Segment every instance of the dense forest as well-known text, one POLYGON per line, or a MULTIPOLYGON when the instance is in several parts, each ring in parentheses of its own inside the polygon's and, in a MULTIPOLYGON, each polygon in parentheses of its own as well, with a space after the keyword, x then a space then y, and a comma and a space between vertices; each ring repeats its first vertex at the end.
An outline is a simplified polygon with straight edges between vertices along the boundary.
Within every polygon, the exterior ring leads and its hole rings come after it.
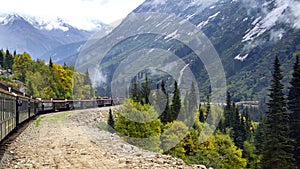
POLYGON ((175 81, 173 93, 166 93, 164 81, 157 88, 167 97, 162 97, 159 93, 153 94, 151 104, 149 100, 150 86, 147 76, 144 83, 133 82, 128 99, 114 117, 110 112, 108 123, 115 131, 122 135, 125 140, 130 143, 149 150, 161 152, 183 159, 187 164, 203 164, 209 167, 218 168, 241 168, 284 169, 300 168, 300 135, 299 131, 300 125, 300 68, 299 57, 297 57, 293 70, 293 75, 288 88, 289 92, 286 96, 283 91, 284 87, 281 81, 283 77, 279 60, 276 56, 269 92, 269 98, 266 111, 262 113, 259 122, 255 122, 251 120, 250 115, 252 112, 250 107, 245 107, 241 110, 233 101, 232 94, 228 92, 227 95, 226 106, 222 107, 210 104, 209 95, 205 104, 196 105, 195 99, 195 88, 193 83, 190 92, 183 98, 180 97, 180 92, 175 81), (222 112, 222 117, 217 128, 212 136, 206 135, 209 125, 206 121, 208 114, 217 114, 222 112), (165 102, 166 104, 161 114, 157 113, 162 109, 154 102, 165 102), (183 110, 185 118, 178 118, 179 112, 183 110), (177 140, 179 143, 175 146, 167 147, 177 140), (186 126, 190 123, 194 124, 190 127, 186 126), (143 138, 142 140, 136 138, 143 138))
POLYGON ((48 98, 46 99, 55 98, 63 99, 80 98, 90 98, 95 96, 95 91, 92 87, 88 72, 84 73, 75 72, 75 66, 67 66, 66 64, 62 65, 53 63, 51 57, 48 64, 43 60, 33 60, 29 54, 25 52, 22 54, 18 54, 15 52, 11 53, 7 49, 6 51, 0 50, 0 60, 1 72, 0 81, 8 86, 12 87, 18 90, 22 91, 31 96, 38 98, 48 98))

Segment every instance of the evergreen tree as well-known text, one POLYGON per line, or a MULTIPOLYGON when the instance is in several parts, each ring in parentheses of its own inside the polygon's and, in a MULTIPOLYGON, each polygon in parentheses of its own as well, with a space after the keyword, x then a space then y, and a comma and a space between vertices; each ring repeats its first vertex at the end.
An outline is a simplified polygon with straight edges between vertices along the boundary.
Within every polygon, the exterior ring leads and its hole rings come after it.
POLYGON ((225 128, 233 126, 232 125, 233 116, 232 113, 233 115, 232 110, 232 103, 231 96, 229 92, 227 92, 226 105, 224 111, 224 126, 225 128))
POLYGON ((179 113, 180 113, 181 108, 181 104, 180 91, 179 91, 177 82, 175 80, 174 86, 175 88, 173 93, 173 97, 172 101, 171 108, 172 113, 170 115, 172 116, 168 117, 168 121, 171 122, 175 120, 176 120, 176 117, 177 119, 179 113))
POLYGON ((160 118, 162 123, 166 124, 168 121, 167 117, 168 118, 170 116, 169 113, 171 113, 169 105, 169 97, 167 92, 165 88, 165 84, 163 80, 161 83, 161 91, 163 92, 164 96, 159 99, 166 99, 164 100, 165 101, 161 100, 161 103, 166 103, 165 107, 161 108, 164 110, 161 115, 160 118))
POLYGON ((49 67, 52 68, 53 68, 53 64, 51 56, 49 62, 49 67))
POLYGON ((207 98, 206 109, 206 114, 207 116, 210 112, 211 107, 210 102, 210 97, 208 94, 207 98))
POLYGON ((294 153, 294 157, 297 163, 297 167, 300 168, 300 69, 299 56, 296 56, 296 61, 294 65, 292 78, 290 82, 291 87, 289 88, 288 101, 288 108, 290 111, 290 121, 291 133, 291 137, 294 141, 294 146, 295 148, 294 153))
POLYGON ((263 153, 263 148, 264 144, 263 144, 265 139, 266 139, 264 132, 265 131, 264 124, 264 118, 259 124, 257 127, 256 131, 255 132, 255 138, 254 136, 256 151, 257 149, 257 154, 260 155, 263 153))
POLYGON ((191 112, 189 102, 190 97, 189 99, 189 94, 187 91, 183 102, 183 106, 184 110, 179 119, 181 119, 183 121, 188 117, 190 112, 191 112))
POLYGON ((0 65, 3 69, 4 63, 4 57, 3 52, 4 51, 0 50, 0 65))
POLYGON ((12 71, 12 68, 14 61, 12 54, 11 55, 8 49, 7 49, 5 54, 4 61, 4 68, 7 69, 11 69, 12 71))
POLYGON ((268 169, 272 168, 273 169, 280 169, 284 168, 289 169, 295 168, 293 155, 291 152, 293 148, 290 137, 289 121, 289 117, 286 111, 285 107, 285 103, 283 91, 283 85, 281 81, 283 77, 281 73, 280 65, 278 57, 276 57, 274 65, 274 71, 272 77, 272 81, 269 95, 270 99, 268 105, 269 112, 267 112, 266 120, 264 126, 264 130, 265 140, 263 145, 262 158, 261 165, 262 163, 262 168, 268 169))
POLYGON ((107 122, 109 126, 109 131, 113 133, 114 131, 114 122, 115 124, 114 119, 112 114, 112 110, 110 108, 109 110, 109 115, 108 122, 107 122))
POLYGON ((252 126, 250 116, 249 110, 250 109, 246 108, 245 113, 245 122, 244 126, 245 134, 245 139, 248 140, 250 139, 251 135, 251 128, 252 126))
POLYGON ((236 108, 235 115, 233 119, 232 125, 233 131, 233 139, 235 143, 236 146, 240 148, 244 147, 243 146, 244 139, 243 136, 244 132, 243 134, 244 125, 243 127, 241 123, 240 114, 238 108, 236 108))
POLYGON ((89 71, 87 70, 84 76, 84 85, 87 85, 87 88, 89 88, 89 92, 88 96, 90 97, 94 97, 95 94, 94 89, 92 85, 92 82, 90 78, 89 71))
POLYGON ((197 98, 195 86, 194 82, 193 81, 191 85, 191 90, 189 95, 188 96, 188 105, 189 109, 188 107, 189 114, 193 112, 197 105, 197 100, 198 100, 197 98))
POLYGON ((84 85, 91 85, 91 80, 89 75, 89 71, 88 70, 85 72, 84 81, 84 85))
POLYGON ((142 93, 145 104, 149 104, 149 97, 151 90, 150 88, 148 78, 146 73, 145 81, 146 82, 142 84, 142 93))
POLYGON ((206 118, 205 113, 202 109, 201 106, 201 102, 199 105, 199 121, 203 123, 204 123, 206 118))
POLYGON ((138 102, 142 101, 141 100, 141 94, 140 90, 136 81, 134 81, 132 85, 131 91, 130 94, 130 98, 134 99, 133 100, 133 101, 138 102))

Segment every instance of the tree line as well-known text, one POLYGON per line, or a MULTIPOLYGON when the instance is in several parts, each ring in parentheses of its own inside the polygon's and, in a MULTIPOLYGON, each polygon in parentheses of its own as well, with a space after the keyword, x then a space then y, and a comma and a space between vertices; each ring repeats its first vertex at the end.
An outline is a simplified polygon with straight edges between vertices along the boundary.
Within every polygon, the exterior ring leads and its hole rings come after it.
POLYGON ((274 70, 272 76, 272 83, 269 90, 268 110, 262 118, 261 122, 253 122, 250 117, 252 108, 244 108, 242 111, 234 104, 231 93, 227 93, 226 105, 223 110, 219 107, 210 105, 210 99, 208 95, 206 104, 197 106, 195 101, 197 97, 195 93, 195 87, 192 83, 191 91, 186 93, 184 100, 180 96, 180 92, 175 81, 171 99, 166 89, 164 81, 156 88, 162 92, 157 92, 150 97, 154 98, 151 106, 148 97, 151 91, 147 76, 144 83, 140 84, 136 81, 133 82, 128 99, 114 117, 110 112, 109 124, 118 132, 122 134, 124 139, 133 144, 149 150, 163 152, 182 159, 187 163, 200 164, 216 168, 255 168, 259 169, 300 168, 300 135, 299 131, 300 125, 300 65, 298 56, 294 65, 292 77, 289 88, 289 92, 286 97, 283 93, 284 86, 281 82, 283 77, 280 67, 279 59, 276 57, 274 64, 274 70), (209 113, 214 114, 218 114, 215 112, 222 112, 222 117, 216 130, 212 136, 211 135, 205 143, 201 141, 205 137, 205 133, 200 133, 210 125, 205 122, 209 113), (159 101, 166 103, 161 114, 157 114, 162 108, 154 103, 159 101), (168 147, 172 141, 180 139, 178 138, 182 138, 176 146, 172 147, 168 147), (185 124, 193 118, 194 125, 190 128, 185 124), (139 123, 138 118, 145 118, 147 122, 139 123), (140 141, 134 138, 151 138, 140 141), (177 116, 182 116, 181 110, 186 117, 180 118, 177 116))
POLYGON ((31 96, 39 98, 48 98, 46 99, 55 98, 65 99, 76 98, 90 98, 95 95, 95 91, 92 86, 91 81, 87 70, 85 73, 76 72, 74 66, 62 65, 54 63, 51 58, 48 63, 41 59, 33 60, 29 54, 25 52, 22 54, 17 54, 15 51, 13 55, 7 49, 6 51, 0 50, 0 63, 2 70, 11 70, 11 76, 2 75, 1 82, 19 90, 23 87, 24 92, 31 96))

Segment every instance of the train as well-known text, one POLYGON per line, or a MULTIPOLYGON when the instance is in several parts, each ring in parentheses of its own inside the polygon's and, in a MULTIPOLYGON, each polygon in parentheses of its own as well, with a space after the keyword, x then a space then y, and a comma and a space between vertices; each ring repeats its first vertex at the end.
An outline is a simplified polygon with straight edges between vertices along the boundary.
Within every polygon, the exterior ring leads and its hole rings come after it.
POLYGON ((63 111, 94 108, 99 107, 118 105, 121 104, 123 99, 119 98, 102 98, 80 99, 71 100, 65 99, 49 99, 33 98, 21 92, 17 92, 10 90, 12 89, 4 90, 2 86, 0 89, 0 146, 6 138, 15 131, 21 126, 32 119, 41 114, 63 111))

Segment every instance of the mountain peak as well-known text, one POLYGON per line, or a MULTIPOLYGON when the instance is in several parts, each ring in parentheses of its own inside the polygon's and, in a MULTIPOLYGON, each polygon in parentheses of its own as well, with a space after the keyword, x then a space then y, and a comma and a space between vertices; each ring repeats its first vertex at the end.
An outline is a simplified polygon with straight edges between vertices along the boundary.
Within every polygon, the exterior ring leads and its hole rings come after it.
POLYGON ((0 23, 3 25, 11 24, 16 21, 24 21, 24 18, 16 13, 11 13, 5 16, 4 14, 4 16, 0 16, 0 23))

